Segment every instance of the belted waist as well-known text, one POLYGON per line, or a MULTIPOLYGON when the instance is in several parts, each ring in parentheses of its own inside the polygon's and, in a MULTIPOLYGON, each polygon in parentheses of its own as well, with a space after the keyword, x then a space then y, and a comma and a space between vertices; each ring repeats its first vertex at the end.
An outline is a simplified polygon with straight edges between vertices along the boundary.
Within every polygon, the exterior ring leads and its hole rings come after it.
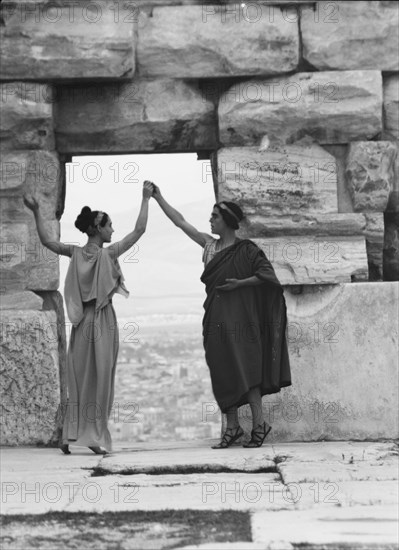
MULTIPOLYGON (((96 304, 96 299, 93 299, 89 301, 83 301, 82 303, 84 307, 90 306, 93 305, 95 306, 96 304)), ((109 299, 108 303, 106 304, 112 304, 112 299, 109 299)))

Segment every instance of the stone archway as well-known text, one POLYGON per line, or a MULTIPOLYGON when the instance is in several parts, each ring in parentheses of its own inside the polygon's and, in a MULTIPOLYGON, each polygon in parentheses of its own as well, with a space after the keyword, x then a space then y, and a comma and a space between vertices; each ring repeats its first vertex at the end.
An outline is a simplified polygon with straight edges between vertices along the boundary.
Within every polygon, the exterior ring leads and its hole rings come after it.
POLYGON ((396 305, 398 293, 397 278, 397 214, 398 156, 397 149, 398 69, 395 43, 398 18, 397 3, 334 2, 328 11, 324 2, 254 2, 241 5, 229 1, 221 6, 193 1, 152 1, 122 5, 109 0, 79 3, 42 1, 3 3, 2 148, 2 343, 4 352, 3 443, 12 444, 47 443, 56 437, 54 420, 63 383, 63 314, 58 293, 58 262, 39 245, 30 214, 23 208, 22 193, 29 188, 39 195, 51 233, 57 238, 65 191, 63 164, 74 154, 96 154, 191 151, 212 159, 216 196, 241 202, 248 215, 242 234, 256 240, 273 261, 279 278, 285 284, 291 325, 290 344, 295 386, 271 404, 278 435, 290 439, 393 437, 397 434, 395 385, 397 334, 391 324, 397 317, 396 305), (381 26, 374 26, 365 40, 360 31, 376 9, 381 26), (383 274, 384 214, 387 257, 383 274), (342 47, 333 48, 338 36, 342 47))

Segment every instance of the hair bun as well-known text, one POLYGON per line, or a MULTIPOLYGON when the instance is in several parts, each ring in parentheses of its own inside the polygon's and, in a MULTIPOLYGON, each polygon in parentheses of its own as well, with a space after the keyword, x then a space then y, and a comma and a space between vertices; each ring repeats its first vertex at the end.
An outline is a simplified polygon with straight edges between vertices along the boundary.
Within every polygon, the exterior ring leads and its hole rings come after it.
POLYGON ((92 222, 92 211, 90 207, 86 206, 85 205, 82 209, 75 222, 75 227, 81 231, 81 232, 85 233, 91 224, 92 222))

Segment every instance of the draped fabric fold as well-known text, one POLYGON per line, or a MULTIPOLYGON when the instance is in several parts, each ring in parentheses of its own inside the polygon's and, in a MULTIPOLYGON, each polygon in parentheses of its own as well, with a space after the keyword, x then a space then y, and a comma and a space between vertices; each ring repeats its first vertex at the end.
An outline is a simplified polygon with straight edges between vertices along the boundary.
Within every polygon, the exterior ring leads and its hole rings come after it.
POLYGON ((77 326, 83 318, 83 302, 96 301, 96 311, 98 311, 108 303, 112 297, 114 293, 119 293, 128 298, 129 294, 124 284, 124 278, 118 260, 109 251, 94 244, 82 248, 74 246, 71 260, 65 281, 64 297, 68 316, 73 326, 77 326))
POLYGON ((291 385, 291 378, 286 335, 287 314, 283 289, 276 276, 273 267, 261 249, 249 239, 237 239, 234 244, 219 252, 207 264, 200 280, 206 285, 207 298, 204 303, 203 338, 206 360, 210 370, 213 392, 220 408, 225 413, 231 406, 240 406, 248 403, 247 393, 251 388, 259 386, 263 395, 279 392, 281 388, 291 385), (243 286, 230 291, 217 290, 217 286, 223 284, 227 278, 245 279, 255 275, 264 283, 256 286, 243 286))
POLYGON ((119 331, 116 316, 111 300, 116 291, 128 297, 128 292, 123 283, 123 277, 118 260, 107 250, 93 244, 82 248, 74 247, 73 253, 65 282, 65 298, 68 316, 73 326, 68 349, 67 364, 68 400, 63 429, 63 442, 67 444, 72 442, 78 445, 104 447, 109 452, 112 448, 111 436, 108 427, 108 420, 113 406, 115 373, 119 346, 119 331))

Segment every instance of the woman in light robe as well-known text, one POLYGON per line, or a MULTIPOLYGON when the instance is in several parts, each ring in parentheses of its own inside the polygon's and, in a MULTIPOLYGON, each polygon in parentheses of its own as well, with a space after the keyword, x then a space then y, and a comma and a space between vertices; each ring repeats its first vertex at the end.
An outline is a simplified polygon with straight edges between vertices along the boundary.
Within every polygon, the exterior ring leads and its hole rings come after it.
POLYGON ((24 195, 24 203, 34 214, 39 237, 43 245, 57 254, 68 256, 71 260, 66 277, 64 294, 67 312, 72 325, 67 357, 67 372, 68 400, 64 420, 62 441, 60 448, 66 454, 70 454, 69 444, 85 446, 97 454, 105 454, 112 450, 111 436, 108 427, 109 416, 113 405, 115 372, 119 345, 119 334, 116 316, 112 303, 112 297, 116 293, 128 296, 118 258, 135 244, 146 230, 149 200, 153 191, 153 183, 145 181, 143 187, 141 208, 133 231, 125 236, 122 240, 107 247, 102 246, 110 242, 114 231, 110 217, 105 212, 93 211, 85 205, 75 222, 75 226, 89 237, 86 245, 82 247, 52 241, 47 233, 37 200, 33 197, 24 195))

